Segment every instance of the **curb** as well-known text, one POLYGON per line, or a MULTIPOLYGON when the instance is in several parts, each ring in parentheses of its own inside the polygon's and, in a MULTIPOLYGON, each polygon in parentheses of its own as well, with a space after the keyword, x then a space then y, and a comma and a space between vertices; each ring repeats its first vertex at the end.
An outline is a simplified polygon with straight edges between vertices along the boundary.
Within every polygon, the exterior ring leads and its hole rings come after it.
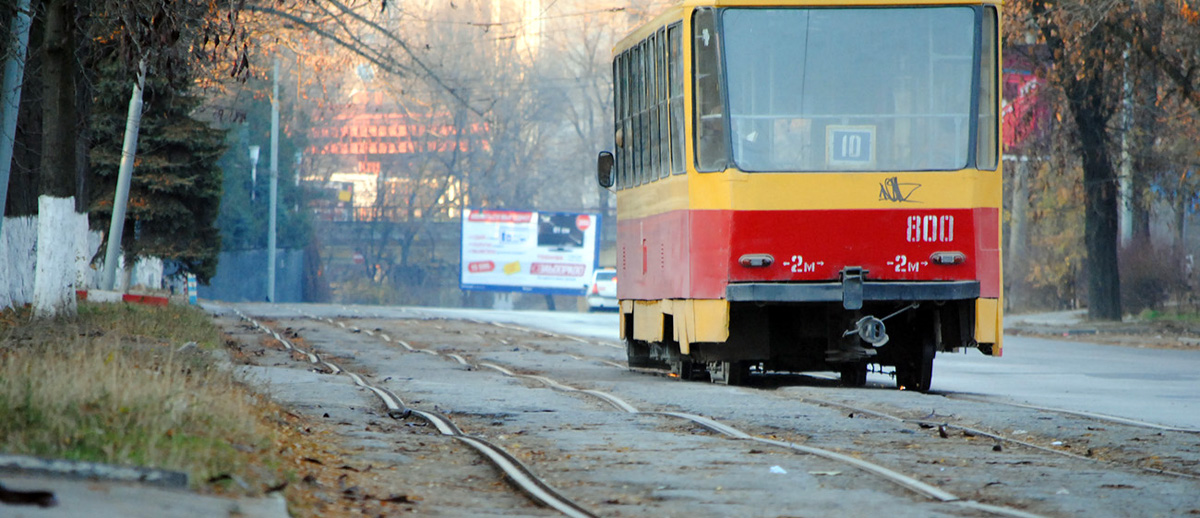
POLYGON ((190 478, 186 473, 166 470, 126 466, 120 466, 88 462, 57 459, 47 459, 22 455, 0 454, 0 472, 75 478, 78 479, 135 482, 167 488, 187 489, 190 478))
POLYGON ((163 307, 168 307, 171 298, 164 296, 144 295, 123 293, 119 292, 102 290, 76 290, 77 299, 91 302, 104 303, 123 302, 163 307))

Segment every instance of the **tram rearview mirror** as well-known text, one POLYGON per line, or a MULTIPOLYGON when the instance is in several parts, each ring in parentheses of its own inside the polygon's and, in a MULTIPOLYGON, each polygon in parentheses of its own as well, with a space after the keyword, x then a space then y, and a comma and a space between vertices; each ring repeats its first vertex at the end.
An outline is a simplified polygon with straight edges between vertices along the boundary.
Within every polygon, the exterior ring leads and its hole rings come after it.
POLYGON ((613 173, 614 157, 612 153, 608 151, 603 151, 599 153, 597 161, 597 176, 598 182, 602 187, 607 189, 613 187, 615 179, 613 173))

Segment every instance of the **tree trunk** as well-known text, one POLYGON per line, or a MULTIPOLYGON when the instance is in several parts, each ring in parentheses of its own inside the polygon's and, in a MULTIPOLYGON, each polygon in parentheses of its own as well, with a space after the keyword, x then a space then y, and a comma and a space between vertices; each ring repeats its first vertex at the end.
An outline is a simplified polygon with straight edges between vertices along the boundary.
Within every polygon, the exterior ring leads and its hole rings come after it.
MULTIPOLYGON (((1137 65, 1134 69, 1139 73, 1135 83, 1133 101, 1133 150, 1132 165, 1133 169, 1132 188, 1133 202, 1132 210, 1133 240, 1134 246, 1149 246, 1151 242, 1150 227, 1152 197, 1150 189, 1153 180, 1163 164, 1155 150, 1155 141, 1160 135, 1164 111, 1158 102, 1160 76, 1158 68, 1141 54, 1134 54, 1133 62, 1137 65)), ((1154 48, 1161 47, 1165 9, 1165 0, 1155 0, 1146 5, 1146 23, 1143 28, 1146 44, 1154 48)))
POLYGON ((33 301, 33 313, 35 318, 53 318, 61 316, 74 316, 77 311, 75 291, 77 286, 76 258, 78 251, 76 236, 79 230, 86 227, 86 214, 75 213, 73 197, 62 198, 42 195, 39 199, 38 231, 33 301))
POLYGON ((1179 191, 1174 208, 1175 229, 1175 247, 1179 250, 1186 250, 1186 226, 1188 207, 1190 199, 1189 195, 1179 191))
POLYGON ((1085 238, 1088 266, 1087 277, 1089 318, 1093 320, 1120 320, 1122 316, 1118 262, 1118 180, 1109 151, 1108 121, 1114 110, 1114 101, 1106 95, 1106 76, 1105 49, 1112 50, 1113 45, 1104 32, 1094 27, 1074 44, 1080 54, 1074 56, 1064 41, 1061 29, 1049 13, 1045 1, 1034 1, 1030 6, 1048 46, 1052 50, 1057 80, 1064 90, 1079 138, 1079 151, 1083 165, 1085 197, 1085 238))
POLYGON ((1071 90, 1089 92, 1079 98, 1071 97, 1070 102, 1079 133, 1084 173, 1085 197, 1085 238, 1088 261, 1088 298, 1089 320, 1120 320, 1122 315, 1117 251, 1118 225, 1118 208, 1117 179, 1107 146, 1105 118, 1098 97, 1102 95, 1098 79, 1083 79, 1083 83, 1096 83, 1071 90))
POLYGON ((43 84, 44 91, 41 195, 62 198, 72 198, 76 191, 76 135, 77 131, 76 100, 74 73, 75 67, 73 23, 75 3, 71 0, 52 0, 47 7, 44 41, 43 84))
POLYGON ((70 0, 53 0, 48 4, 45 24, 43 73, 44 91, 41 189, 38 206, 38 246, 33 305, 35 318, 48 318, 76 314, 74 256, 77 225, 74 196, 76 188, 76 141, 77 121, 75 105, 76 96, 74 76, 75 65, 73 28, 75 3, 70 0))

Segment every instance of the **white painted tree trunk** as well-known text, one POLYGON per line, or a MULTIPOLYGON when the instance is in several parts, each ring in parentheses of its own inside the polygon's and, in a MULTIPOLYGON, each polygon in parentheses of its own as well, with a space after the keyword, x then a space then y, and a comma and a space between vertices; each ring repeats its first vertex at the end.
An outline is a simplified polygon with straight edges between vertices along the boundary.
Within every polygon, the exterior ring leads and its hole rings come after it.
POLYGON ((89 230, 89 221, 86 214, 76 223, 80 225, 78 236, 86 236, 77 242, 75 262, 77 289, 94 289, 99 287, 102 273, 102 262, 94 266, 91 261, 103 243, 104 232, 89 230))
MULTIPOLYGON (((6 218, 0 230, 0 309, 34 303, 35 298, 35 280, 38 267, 38 243, 40 228, 38 217, 26 217, 6 218)), ((74 302, 74 290, 93 290, 100 286, 102 264, 92 266, 91 262, 103 241, 103 232, 89 231, 87 215, 74 213, 72 204, 72 212, 65 217, 65 226, 74 232, 73 253, 61 236, 63 230, 55 230, 50 235, 54 238, 46 250, 52 253, 58 249, 64 252, 59 254, 68 263, 62 278, 74 280, 66 295, 74 302)), ((128 289, 130 273, 136 273, 133 284, 150 289, 156 289, 162 285, 163 260, 156 258, 145 258, 138 261, 133 271, 125 270, 121 256, 121 263, 118 268, 122 281, 121 290, 128 289)))
POLYGON ((43 195, 39 197, 37 260, 34 283, 33 312, 35 318, 52 318, 60 316, 74 316, 77 311, 75 290, 76 286, 76 242, 81 236, 76 236, 79 226, 76 221, 82 215, 76 214, 74 197, 58 198, 43 195))
POLYGON ((33 294, 37 228, 37 217, 17 217, 15 218, 6 218, 3 227, 3 234, 0 238, 0 244, 3 248, 0 252, 0 309, 8 307, 21 306, 31 302, 33 294))
POLYGON ((132 286, 139 287, 150 290, 159 290, 163 288, 163 279, 164 263, 162 259, 155 257, 145 257, 138 260, 136 266, 136 276, 132 276, 131 282, 132 286))

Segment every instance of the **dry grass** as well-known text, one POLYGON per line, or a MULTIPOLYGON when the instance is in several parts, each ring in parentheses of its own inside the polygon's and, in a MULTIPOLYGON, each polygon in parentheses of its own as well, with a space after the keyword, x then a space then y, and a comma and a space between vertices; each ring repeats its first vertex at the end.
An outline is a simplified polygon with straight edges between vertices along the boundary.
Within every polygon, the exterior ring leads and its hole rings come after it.
POLYGON ((0 318, 0 450, 31 455, 163 468, 188 472, 197 486, 215 477, 244 484, 224 483, 232 490, 254 494, 287 478, 285 463, 278 456, 283 440, 274 427, 285 427, 280 411, 244 386, 227 371, 217 367, 210 351, 219 346, 222 337, 205 313, 188 307, 153 308, 120 304, 81 304, 78 318, 46 322, 30 321, 26 312, 7 310, 0 318), (186 342, 196 342, 198 346, 182 347, 186 342))

